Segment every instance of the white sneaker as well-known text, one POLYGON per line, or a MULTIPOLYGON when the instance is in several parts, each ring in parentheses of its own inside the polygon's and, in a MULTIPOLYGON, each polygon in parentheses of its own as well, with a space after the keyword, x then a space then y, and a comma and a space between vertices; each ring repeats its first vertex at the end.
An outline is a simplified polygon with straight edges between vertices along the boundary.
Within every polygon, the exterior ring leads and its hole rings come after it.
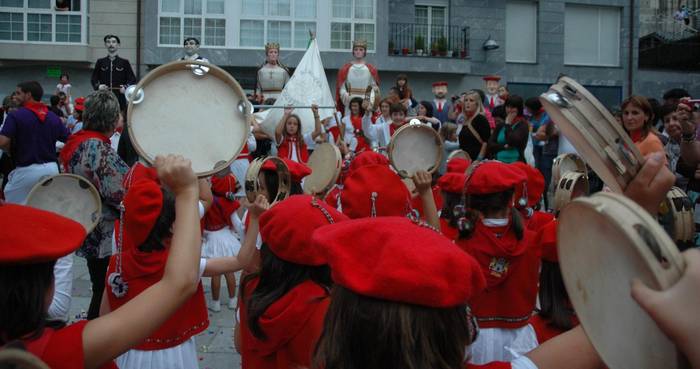
POLYGON ((211 305, 210 303, 209 309, 214 312, 220 312, 221 310, 221 305, 219 300, 212 300, 211 305))
POLYGON ((236 299, 234 298, 229 298, 228 304, 228 308, 232 310, 236 308, 236 299))

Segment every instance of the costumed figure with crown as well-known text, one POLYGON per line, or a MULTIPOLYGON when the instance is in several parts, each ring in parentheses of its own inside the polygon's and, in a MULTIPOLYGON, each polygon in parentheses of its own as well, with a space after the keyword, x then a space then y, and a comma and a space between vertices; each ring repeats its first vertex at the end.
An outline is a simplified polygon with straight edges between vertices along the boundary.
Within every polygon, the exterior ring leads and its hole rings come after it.
POLYGON ((374 103, 379 93, 379 77, 377 69, 372 65, 365 62, 365 58, 367 50, 367 42, 363 40, 357 40, 353 42, 353 60, 345 64, 339 71, 336 86, 336 102, 337 110, 344 114, 349 114, 349 105, 352 98, 359 97, 364 99, 367 92, 367 88, 371 87, 372 91, 370 97, 370 102, 374 103))
POLYGON ((265 45, 266 57, 265 62, 258 68, 257 73, 256 89, 257 101, 261 103, 266 99, 271 98, 277 99, 282 92, 291 75, 290 69, 279 61, 280 44, 276 43, 268 43, 265 45))

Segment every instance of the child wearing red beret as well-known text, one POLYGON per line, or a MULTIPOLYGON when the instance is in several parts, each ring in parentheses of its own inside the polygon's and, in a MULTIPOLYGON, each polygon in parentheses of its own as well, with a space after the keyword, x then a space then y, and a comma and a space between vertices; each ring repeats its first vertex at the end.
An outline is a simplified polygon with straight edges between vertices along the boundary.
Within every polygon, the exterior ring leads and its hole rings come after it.
POLYGON ((539 344, 543 343, 579 325, 579 323, 566 291, 558 261, 557 244, 557 221, 553 220, 541 228, 537 235, 536 241, 542 251, 542 265, 540 273, 539 290, 539 308, 536 314, 531 317, 530 323, 535 330, 539 344))
POLYGON ((260 232, 263 242, 260 252, 261 260, 260 271, 244 277, 241 284, 240 321, 238 331, 243 369, 293 368, 310 366, 311 356, 318 338, 329 301, 329 291, 332 284, 324 251, 310 242, 312 232, 318 227, 346 220, 345 216, 320 200, 307 195, 295 195, 275 205, 260 215, 260 232))
POLYGON ((535 306, 540 263, 540 250, 534 242, 534 234, 525 228, 520 212, 514 208, 514 202, 523 199, 514 199, 515 189, 524 185, 527 179, 525 173, 516 167, 496 161, 485 161, 474 164, 468 172, 465 185, 467 217, 462 223, 467 224, 456 244, 477 260, 487 283, 485 291, 471 298, 470 304, 482 330, 479 338, 472 346, 473 363, 482 364, 493 361, 508 361, 538 346, 534 329, 527 323, 535 306))
POLYGON ((481 334, 467 303, 485 287, 486 282, 477 261, 437 232, 401 217, 386 217, 371 219, 360 219, 324 226, 315 231, 312 240, 315 246, 325 249, 335 286, 331 293, 331 299, 320 340, 317 346, 312 368, 338 369, 433 368, 453 369, 478 368, 505 369, 551 369, 573 364, 578 369, 596 369, 602 364, 581 328, 566 334, 529 353, 510 362, 492 362, 483 366, 469 365, 470 345, 481 334))
MULTIPOLYGON (((240 207, 240 203, 235 198, 239 186, 234 175, 227 168, 211 177, 211 189, 213 196, 213 201, 211 206, 204 216, 202 223, 203 229, 203 238, 202 257, 207 258, 230 257, 236 256, 239 252, 241 247, 240 237, 235 228, 241 224, 236 212, 240 207)), ((212 302, 209 308, 216 313, 221 310, 220 301, 221 275, 211 277, 212 302)), ((226 281, 229 296, 228 307, 234 310, 235 304, 236 278, 234 273, 225 273, 224 277, 226 281)))
POLYGON ((524 172, 527 177, 526 185, 516 188, 515 198, 524 200, 516 202, 516 206, 520 211, 524 218, 527 229, 535 232, 539 231, 542 227, 554 219, 554 214, 538 210, 542 197, 545 191, 545 182, 544 177, 538 169, 524 162, 515 162, 511 164, 524 172))
POLYGON ((153 332, 197 290, 196 278, 200 254, 197 207, 198 187, 196 177, 189 162, 179 157, 156 157, 157 176, 173 193, 177 218, 174 222, 171 249, 159 278, 136 298, 124 304, 114 312, 89 321, 82 321, 68 326, 46 320, 46 314, 53 291, 53 264, 55 260, 76 250, 85 238, 85 231, 80 224, 49 212, 16 205, 0 205, 0 222, 3 226, 0 239, 0 347, 19 339, 28 350, 55 369, 116 367, 112 361, 117 356, 140 343, 153 332))
MULTIPOLYGON (((122 214, 115 226, 117 252, 111 258, 107 273, 106 296, 101 309, 102 314, 119 309, 140 298, 149 288, 160 280, 167 266, 166 262, 175 240, 170 227, 180 218, 176 216, 176 203, 169 188, 147 174, 151 169, 146 167, 144 176, 133 175, 127 178, 126 191, 122 205, 122 214)), ((201 283, 197 283, 196 292, 175 311, 148 337, 134 344, 132 349, 118 357, 116 361, 121 369, 151 368, 156 369, 197 367, 198 361, 194 336, 207 328, 209 324, 207 310, 201 283)), ((200 259, 197 271, 193 278, 198 281, 203 276, 209 277, 240 270, 243 264, 236 256, 206 259, 200 259)), ((194 235, 198 241, 195 247, 200 255, 201 248, 201 234, 198 227, 194 235)), ((241 250, 240 254, 250 254, 251 250, 241 250)))

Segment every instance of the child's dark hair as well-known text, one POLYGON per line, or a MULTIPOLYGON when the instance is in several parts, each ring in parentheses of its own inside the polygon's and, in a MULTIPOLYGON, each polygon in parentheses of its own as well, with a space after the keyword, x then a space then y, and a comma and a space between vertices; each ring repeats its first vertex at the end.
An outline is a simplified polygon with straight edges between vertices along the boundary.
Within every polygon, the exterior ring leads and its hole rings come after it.
POLYGON ((161 211, 151 231, 146 239, 138 248, 142 252, 150 252, 163 250, 165 247, 165 241, 172 237, 172 226, 175 220, 175 198, 171 191, 161 186, 161 190, 163 195, 163 203, 161 211))
POLYGON ((461 204, 462 200, 462 195, 460 194, 442 191, 442 195, 443 201, 443 206, 439 217, 445 219, 451 227, 456 228, 458 227, 458 215, 454 213, 456 207, 461 204))
POLYGON ((302 265, 286 261, 278 257, 272 252, 267 244, 263 243, 260 250, 261 264, 260 272, 247 275, 241 282, 241 292, 246 291, 249 295, 245 301, 247 311, 249 328, 254 336, 261 340, 266 340, 268 337, 261 327, 258 321, 270 305, 278 300, 299 284, 309 280, 330 291, 332 284, 329 267, 327 265, 317 266, 302 265), (259 278, 259 282, 252 294, 247 289, 248 284, 255 278, 259 278))
MULTIPOLYGON (((478 222, 483 214, 502 210, 511 207, 513 199, 514 191, 509 189, 508 191, 479 195, 467 195, 465 205, 467 210, 466 217, 469 222, 474 225, 478 222)), ((522 217, 518 210, 512 209, 510 210, 511 217, 512 229, 519 241, 524 237, 524 226, 522 217)), ((460 238, 470 238, 473 233, 474 227, 460 232, 460 238)))
POLYGON ((573 324, 572 319, 575 313, 570 304, 569 300, 569 296, 565 288, 559 264, 542 260, 538 294, 540 304, 539 315, 548 320, 550 324, 559 329, 566 330, 573 328, 573 324))
POLYGON ((393 103, 390 108, 390 112, 391 114, 400 112, 404 114, 408 113, 406 108, 403 104, 399 103, 393 103))

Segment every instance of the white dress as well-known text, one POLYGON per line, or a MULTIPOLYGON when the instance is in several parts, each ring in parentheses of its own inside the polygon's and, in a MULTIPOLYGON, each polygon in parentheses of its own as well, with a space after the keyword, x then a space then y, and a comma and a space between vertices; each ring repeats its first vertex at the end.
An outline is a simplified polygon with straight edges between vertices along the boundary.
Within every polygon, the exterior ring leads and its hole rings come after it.
POLYGON ((533 327, 529 324, 523 327, 515 329, 491 328, 486 328, 480 329, 477 339, 471 346, 471 352, 472 356, 470 363, 478 365, 482 365, 496 361, 504 361, 509 362, 531 351, 538 346, 537 338, 533 327))
MULTIPOLYGON (((208 258, 227 257, 236 256, 240 250, 241 244, 235 229, 231 227, 225 227, 216 231, 204 231, 203 239, 202 258, 208 258)), ((239 218, 235 212, 230 215, 232 224, 236 223, 235 218, 239 218)))

